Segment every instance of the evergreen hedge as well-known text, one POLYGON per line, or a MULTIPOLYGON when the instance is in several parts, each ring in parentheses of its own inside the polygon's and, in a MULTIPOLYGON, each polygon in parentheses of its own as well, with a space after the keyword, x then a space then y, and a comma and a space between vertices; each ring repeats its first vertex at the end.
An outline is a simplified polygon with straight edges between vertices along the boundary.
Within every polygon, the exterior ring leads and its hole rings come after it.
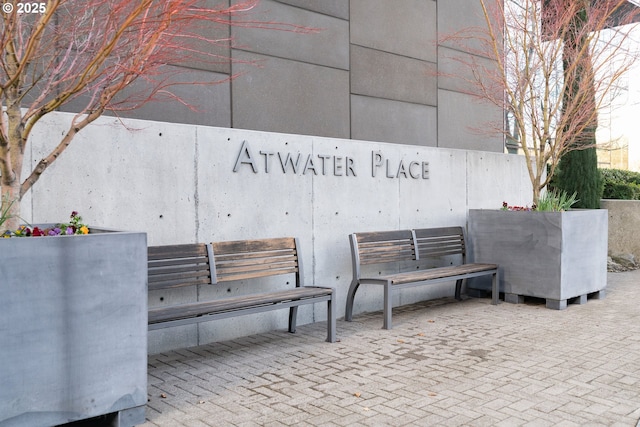
POLYGON ((631 171, 616 169, 599 169, 604 179, 604 184, 603 199, 609 199, 636 200, 640 200, 640 173, 631 171))

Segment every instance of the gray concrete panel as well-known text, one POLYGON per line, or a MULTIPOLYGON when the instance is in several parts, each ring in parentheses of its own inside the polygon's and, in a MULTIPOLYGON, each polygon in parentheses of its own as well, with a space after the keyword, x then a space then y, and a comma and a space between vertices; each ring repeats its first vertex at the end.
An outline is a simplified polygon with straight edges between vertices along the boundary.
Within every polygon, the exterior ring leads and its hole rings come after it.
POLYGON ((375 50, 352 45, 351 50, 351 93, 356 94, 434 106, 437 105, 437 89, 436 64, 375 50))
MULTIPOLYGON (((125 128, 122 119, 103 117, 78 134, 73 142, 45 173, 45 177, 33 187, 32 193, 38 195, 33 200, 33 222, 52 223, 66 220, 72 210, 77 210, 86 222, 112 228, 147 232, 148 245, 195 242, 196 238, 196 163, 197 159, 196 128, 192 126, 146 121, 128 121, 125 128)), ((34 130, 30 146, 33 158, 39 161, 57 142, 46 129, 50 122, 55 130, 63 123, 70 123, 72 115, 68 114, 47 115, 34 130)))
POLYGON ((467 175, 459 170, 461 165, 466 163, 466 152, 462 150, 440 150, 427 147, 414 147, 403 152, 403 157, 407 163, 411 159, 423 159, 429 162, 429 180, 403 180, 399 190, 399 199, 403 201, 402 206, 399 212, 400 228, 405 229, 439 227, 457 225, 464 226, 466 219, 466 213, 467 195, 459 189, 467 186, 467 175))
POLYGON ((502 129, 503 110, 491 105, 482 104, 470 95, 446 90, 439 90, 438 113, 438 146, 445 148, 455 148, 486 151, 503 152, 504 146, 499 129, 502 129))
MULTIPOLYGON (((144 104, 133 110, 120 111, 116 114, 120 117, 176 123, 209 125, 227 127, 231 126, 230 97, 230 85, 228 75, 173 66, 166 66, 163 85, 170 85, 147 102, 144 102, 149 96, 149 84, 143 79, 139 79, 126 88, 117 99, 124 99, 128 97, 135 102, 143 101, 144 104)), ((81 97, 65 105, 61 110, 70 112, 79 111, 86 103, 86 97, 81 97)), ((105 116, 113 115, 106 111, 105 116)))
MULTIPOLYGON (((188 32, 181 37, 177 39, 177 43, 186 47, 181 54, 181 60, 172 63, 172 65, 183 66, 189 69, 194 69, 230 74, 230 63, 226 59, 230 58, 231 43, 229 40, 229 26, 222 24, 214 23, 210 21, 200 21, 192 20, 187 26, 188 32)), ((230 0, 201 0, 200 6, 217 10, 228 7, 230 0)))
POLYGON ((299 134, 349 138, 349 72, 340 70, 276 58, 269 58, 259 55, 242 52, 236 52, 236 58, 247 61, 263 61, 263 67, 258 69, 245 64, 238 64, 235 71, 248 73, 237 78, 232 84, 232 101, 233 127, 238 128, 278 132, 290 132, 299 134))
POLYGON ((280 3, 284 3, 300 7, 304 9, 318 12, 324 14, 347 20, 349 19, 349 0, 324 0, 320 1, 314 0, 280 0, 280 3))
MULTIPOLYGON (((316 280, 338 289, 337 296, 338 317, 343 316, 346 299, 346 295, 352 276, 350 248, 348 238, 349 233, 399 228, 400 203, 398 192, 399 184, 397 180, 386 178, 384 171, 378 173, 373 178, 370 165, 372 152, 388 151, 389 144, 377 143, 364 144, 359 141, 345 141, 314 138, 314 148, 317 153, 338 154, 356 159, 356 176, 328 176, 314 180, 314 219, 313 223, 314 235, 315 270, 319 273, 316 280)), ((364 286, 358 292, 354 305, 355 312, 377 310, 382 308, 382 289, 374 286, 364 286)))
POLYGON ((504 201, 513 206, 532 206, 532 185, 529 179, 526 164, 523 156, 512 154, 495 153, 474 151, 467 151, 467 160, 466 171, 468 179, 467 187, 468 191, 468 206, 480 209, 500 209, 504 201))
MULTIPOLYGON (((476 28, 486 28, 486 21, 479 1, 457 0, 448 0, 438 2, 437 7, 437 13, 438 17, 437 21, 439 42, 441 45, 458 48, 461 46, 456 46, 460 40, 454 43, 445 41, 445 39, 463 30, 468 30, 476 28)), ((467 40, 469 51, 476 51, 481 47, 478 43, 469 38, 467 40)))
POLYGON ((285 31, 251 27, 236 26, 232 27, 232 36, 236 48, 275 57, 290 59, 347 70, 349 66, 349 25, 348 21, 309 11, 269 0, 263 0, 251 11, 251 18, 266 22, 275 22, 300 26, 319 31, 308 34, 293 32, 293 28, 284 27, 285 31))
POLYGON ((350 0, 350 21, 351 43, 362 46, 432 62, 436 62, 437 28, 436 3, 432 1, 414 0, 405 0, 401 2, 394 2, 387 0, 350 0))
POLYGON ((486 79, 482 85, 478 84, 474 75, 474 69, 486 71, 481 73, 483 78, 496 70, 497 63, 486 58, 479 57, 464 53, 457 50, 444 47, 440 47, 438 52, 439 56, 438 67, 438 85, 439 89, 443 89, 472 94, 481 93, 480 89, 484 86, 485 89, 495 86, 494 82, 486 79), (473 69, 469 64, 474 64, 473 69))
POLYGON ((148 331, 148 354, 158 354, 173 349, 192 347, 199 345, 198 334, 198 324, 190 324, 175 327, 148 331))
POLYGON ((351 137, 355 139, 426 146, 437 146, 437 111, 435 107, 371 97, 351 95, 351 137))

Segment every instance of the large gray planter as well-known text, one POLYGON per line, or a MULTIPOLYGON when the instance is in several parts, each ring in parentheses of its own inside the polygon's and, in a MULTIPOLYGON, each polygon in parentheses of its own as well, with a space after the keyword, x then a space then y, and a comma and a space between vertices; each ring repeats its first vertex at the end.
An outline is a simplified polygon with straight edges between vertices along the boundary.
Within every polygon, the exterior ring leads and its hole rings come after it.
POLYGON ((563 212, 533 212, 490 210, 470 210, 468 228, 469 239, 474 262, 488 262, 500 264, 500 286, 507 302, 522 302, 525 296, 544 298, 548 308, 565 309, 568 301, 575 298, 575 302, 584 303, 589 295, 603 298, 607 277, 607 257, 608 215, 605 209, 593 210, 574 210, 563 212))
POLYGON ((92 229, 91 234, 82 236, 14 238, 0 240, 0 427, 50 426, 97 417, 109 420, 111 426, 131 426, 143 423, 147 398, 147 254, 145 233, 114 232, 92 229))

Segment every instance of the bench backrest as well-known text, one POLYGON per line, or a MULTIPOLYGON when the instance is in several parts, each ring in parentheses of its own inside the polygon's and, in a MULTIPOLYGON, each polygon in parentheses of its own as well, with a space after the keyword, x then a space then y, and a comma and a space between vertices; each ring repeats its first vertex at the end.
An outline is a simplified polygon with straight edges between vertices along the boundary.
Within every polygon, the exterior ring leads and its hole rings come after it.
POLYGON ((399 230, 395 231, 367 232, 350 234, 351 251, 354 267, 361 265, 386 263, 406 261, 412 261, 417 259, 417 255, 414 236, 412 230, 399 230))
POLYGON ((414 230, 418 252, 420 258, 435 258, 452 255, 462 255, 462 262, 466 263, 466 250, 464 236, 464 231, 462 227, 446 227, 440 228, 418 229, 414 230))
POLYGON ((212 284, 212 265, 209 261, 211 257, 211 246, 203 243, 189 244, 158 246, 148 247, 148 290, 177 288, 189 285, 212 284))
POLYGON ((302 273, 297 248, 297 239, 289 237, 290 238, 278 238, 254 240, 216 242, 212 244, 215 263, 215 283, 289 274, 295 274, 296 286, 301 286, 302 273))
POLYGON ((438 258, 451 255, 462 255, 462 263, 466 262, 466 251, 464 239, 463 227, 445 227, 422 229, 356 233, 350 234, 353 273, 359 277, 361 265, 390 263, 394 262, 413 261, 428 258, 438 258))

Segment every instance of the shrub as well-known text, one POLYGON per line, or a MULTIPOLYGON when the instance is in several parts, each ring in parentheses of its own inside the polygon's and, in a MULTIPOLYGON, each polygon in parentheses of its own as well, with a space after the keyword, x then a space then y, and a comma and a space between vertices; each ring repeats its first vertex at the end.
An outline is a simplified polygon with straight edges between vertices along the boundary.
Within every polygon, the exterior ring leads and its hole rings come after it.
POLYGON ((631 171, 616 169, 600 169, 604 180, 604 186, 603 199, 609 199, 636 200, 640 200, 640 173, 631 171))

